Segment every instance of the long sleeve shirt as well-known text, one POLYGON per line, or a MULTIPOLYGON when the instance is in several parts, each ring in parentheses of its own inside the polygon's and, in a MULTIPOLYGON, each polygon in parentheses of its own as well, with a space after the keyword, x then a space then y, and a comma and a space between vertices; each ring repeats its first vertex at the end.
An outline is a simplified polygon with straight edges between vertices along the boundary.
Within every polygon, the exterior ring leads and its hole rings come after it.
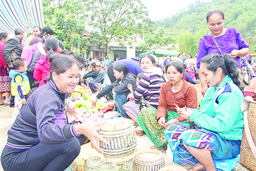
POLYGON ((5 63, 8 65, 10 65, 15 58, 20 57, 21 57, 22 51, 21 40, 22 39, 16 36, 14 36, 14 37, 8 40, 4 48, 3 49, 3 56, 5 60, 5 63))
MULTIPOLYGON (((175 104, 179 106, 181 108, 185 107, 197 109, 197 92, 194 86, 191 84, 185 81, 183 81, 183 84, 181 88, 178 92, 173 92, 172 90, 172 86, 170 82, 167 82, 165 83, 161 86, 159 104, 157 114, 157 118, 164 117, 165 119, 167 111, 167 110, 174 111, 176 111, 175 106, 176 108, 175 104)), ((184 119, 180 116, 178 116, 177 119, 181 121, 182 121, 186 120, 184 119)))
POLYGON ((226 76, 222 82, 219 86, 210 87, 207 91, 203 99, 200 104, 200 110, 194 109, 190 117, 190 121, 193 121, 204 129, 207 129, 216 132, 225 139, 230 140, 240 140, 242 139, 244 123, 243 116, 241 109, 241 104, 244 97, 240 89, 233 82, 229 76, 226 76))

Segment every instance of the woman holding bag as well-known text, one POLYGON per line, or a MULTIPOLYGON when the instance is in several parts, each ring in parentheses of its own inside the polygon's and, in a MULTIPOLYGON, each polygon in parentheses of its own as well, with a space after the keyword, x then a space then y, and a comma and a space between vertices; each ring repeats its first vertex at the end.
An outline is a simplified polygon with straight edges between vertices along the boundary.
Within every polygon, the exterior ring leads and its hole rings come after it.
POLYGON ((208 88, 205 82, 202 78, 202 75, 199 68, 200 68, 200 62, 203 57, 209 54, 215 53, 220 54, 228 54, 232 57, 231 58, 235 60, 238 65, 239 70, 241 67, 240 61, 240 57, 242 57, 248 54, 249 52, 249 47, 243 38, 240 32, 235 28, 225 28, 224 15, 224 14, 221 10, 217 9, 211 9, 207 14, 206 18, 208 27, 210 31, 210 33, 201 38, 199 42, 197 55, 198 55, 196 63, 197 66, 202 87, 202 94, 204 95, 206 91, 208 88))

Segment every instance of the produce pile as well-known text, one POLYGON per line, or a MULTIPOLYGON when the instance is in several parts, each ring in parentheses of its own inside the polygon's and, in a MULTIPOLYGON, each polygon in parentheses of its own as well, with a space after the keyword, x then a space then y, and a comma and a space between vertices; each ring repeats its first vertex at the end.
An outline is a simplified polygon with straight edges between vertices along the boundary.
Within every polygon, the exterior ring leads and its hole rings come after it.
POLYGON ((102 121, 104 116, 103 112, 100 110, 103 109, 106 105, 106 99, 99 99, 95 107, 92 107, 92 103, 93 101, 96 97, 96 95, 91 93, 90 90, 78 85, 75 89, 73 94, 72 92, 71 96, 66 101, 66 106, 68 117, 69 122, 93 122, 102 121))

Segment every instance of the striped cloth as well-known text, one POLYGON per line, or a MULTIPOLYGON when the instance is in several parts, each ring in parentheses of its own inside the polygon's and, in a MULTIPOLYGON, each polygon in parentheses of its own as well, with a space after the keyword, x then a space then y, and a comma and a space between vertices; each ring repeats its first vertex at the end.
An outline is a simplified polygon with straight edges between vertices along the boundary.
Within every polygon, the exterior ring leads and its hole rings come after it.
MULTIPOLYGON (((0 14, 1 18, 0 23, 0 32, 5 32, 13 34, 15 29, 16 28, 20 28, 25 31, 27 26, 29 15, 30 8, 31 4, 31 0, 0 0, 0 14)), ((33 32, 33 28, 34 26, 38 26, 43 27, 44 25, 43 15, 42 0, 33 0, 32 9, 30 17, 29 30, 30 33, 33 32)))
MULTIPOLYGON (((135 102, 138 103, 139 103, 140 100, 142 96, 143 96, 146 101, 151 105, 157 109, 160 95, 160 89, 162 84, 165 83, 165 80, 163 76, 163 72, 161 68, 155 67, 143 74, 142 78, 139 83, 134 93, 135 102)), ((141 105, 146 106, 143 101, 141 105)))

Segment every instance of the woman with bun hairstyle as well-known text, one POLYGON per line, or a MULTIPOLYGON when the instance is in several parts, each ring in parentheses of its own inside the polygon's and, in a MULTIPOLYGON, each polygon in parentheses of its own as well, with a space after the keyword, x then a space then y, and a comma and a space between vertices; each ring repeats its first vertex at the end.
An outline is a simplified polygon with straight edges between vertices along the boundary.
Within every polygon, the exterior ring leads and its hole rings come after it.
POLYGON ((199 170, 216 171, 216 167, 214 163, 215 160, 235 158, 240 152, 240 148, 243 132, 244 121, 243 120, 243 114, 241 110, 241 104, 243 99, 243 95, 239 87, 237 64, 229 55, 210 54, 202 58, 200 66, 201 73, 205 82, 210 86, 200 104, 200 110, 188 108, 178 110, 178 114, 183 118, 192 122, 196 125, 194 129, 189 129, 189 124, 174 124, 166 128, 165 132, 164 132, 173 155, 173 162, 180 164, 194 164, 194 166, 188 170, 192 171, 199 170))

